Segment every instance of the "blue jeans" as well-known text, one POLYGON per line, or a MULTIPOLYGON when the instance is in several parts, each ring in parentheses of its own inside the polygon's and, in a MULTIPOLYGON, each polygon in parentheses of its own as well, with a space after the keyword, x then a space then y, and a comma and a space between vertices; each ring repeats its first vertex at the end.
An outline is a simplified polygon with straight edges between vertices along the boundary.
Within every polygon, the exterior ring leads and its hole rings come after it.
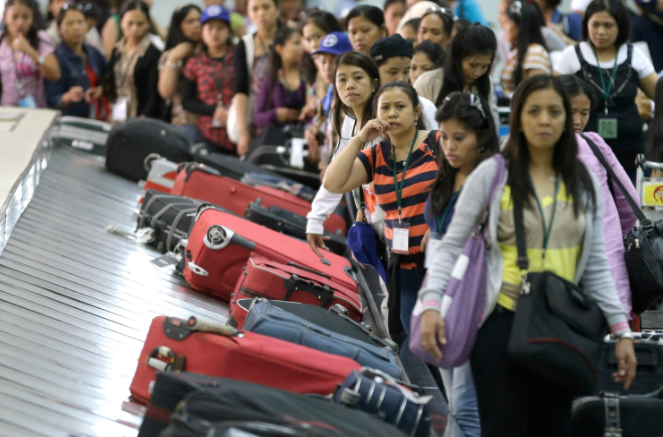
POLYGON ((408 335, 410 334, 410 330, 411 316, 416 302, 419 289, 421 284, 417 273, 417 269, 404 269, 399 267, 400 269, 400 318, 404 328, 408 335))
POLYGON ((470 362, 469 361, 464 364, 456 368, 450 370, 440 369, 446 392, 450 413, 448 417, 447 428, 444 437, 481 437, 481 431, 478 404, 470 362))

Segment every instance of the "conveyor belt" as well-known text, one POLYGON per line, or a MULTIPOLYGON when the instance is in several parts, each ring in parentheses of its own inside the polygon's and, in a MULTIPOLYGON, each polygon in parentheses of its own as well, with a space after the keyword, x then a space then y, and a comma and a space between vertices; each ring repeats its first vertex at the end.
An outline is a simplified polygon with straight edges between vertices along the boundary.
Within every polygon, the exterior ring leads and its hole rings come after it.
POLYGON ((101 160, 66 149, 55 149, 29 206, 19 220, 0 259, 0 436, 136 436, 140 420, 141 406, 126 402, 137 359, 152 318, 161 314, 179 317, 197 316, 225 323, 228 313, 228 307, 190 291, 184 282, 166 270, 160 270, 148 261, 159 255, 155 251, 103 232, 109 224, 131 232, 134 226, 132 216, 141 192, 135 184, 107 173, 101 160))

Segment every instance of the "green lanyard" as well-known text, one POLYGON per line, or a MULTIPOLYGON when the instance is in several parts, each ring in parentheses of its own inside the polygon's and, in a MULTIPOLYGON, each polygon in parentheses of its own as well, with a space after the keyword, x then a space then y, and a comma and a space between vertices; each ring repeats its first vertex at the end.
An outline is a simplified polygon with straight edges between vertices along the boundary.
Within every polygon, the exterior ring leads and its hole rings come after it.
MULTIPOLYGON (((559 185, 559 181, 558 178, 555 182, 555 186, 553 206, 550 222, 548 227, 546 230, 545 218, 542 206, 539 200, 538 196, 535 191, 535 196, 537 203, 538 208, 541 216, 543 232, 543 242, 542 261, 544 261, 549 240, 552 230, 555 213, 557 204, 557 200, 559 185)), ((530 182, 534 190, 534 185, 530 176, 530 182)))
POLYGON ((608 103, 614 82, 616 74, 617 66, 618 52, 615 57, 615 60, 610 79, 611 79, 609 84, 607 88, 606 88, 603 71, 603 68, 601 68, 597 53, 595 47, 592 46, 594 51, 595 56, 597 61, 597 68, 598 66, 605 101, 605 113, 608 114, 608 103))
POLYGON ((392 148, 394 157, 394 178, 395 188, 397 199, 398 213, 399 223, 401 223, 401 210, 402 196, 403 186, 405 181, 406 171, 410 160, 414 145, 418 137, 418 131, 416 131, 415 136, 411 145, 409 151, 406 161, 404 165, 400 187, 397 178, 397 171, 396 152, 392 144, 392 148))
POLYGON ((444 209, 441 215, 436 216, 437 226, 437 232, 438 236, 442 237, 442 231, 445 222, 450 212, 452 207, 455 203, 459 195, 461 190, 459 190, 451 196, 444 209))

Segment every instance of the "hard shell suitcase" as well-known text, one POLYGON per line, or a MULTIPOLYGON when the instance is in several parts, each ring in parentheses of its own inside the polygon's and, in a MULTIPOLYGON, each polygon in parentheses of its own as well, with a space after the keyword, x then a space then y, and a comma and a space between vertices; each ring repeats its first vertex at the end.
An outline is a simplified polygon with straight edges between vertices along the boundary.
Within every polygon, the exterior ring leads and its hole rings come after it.
POLYGON ((259 297, 273 300, 297 302, 319 306, 327 309, 338 303, 347 309, 351 318, 360 322, 364 313, 356 286, 351 287, 333 280, 330 275, 290 262, 285 264, 269 260, 263 256, 252 254, 247 263, 245 268, 236 285, 231 302, 231 312, 233 304, 239 299, 259 297))
POLYGON ((644 395, 619 396, 617 393, 603 392, 597 396, 593 396, 581 398, 574 402, 572 417, 571 437, 660 437, 663 432, 663 387, 644 395))
POLYGON ((101 121, 72 116, 62 116, 57 119, 52 128, 49 132, 50 138, 53 142, 59 145, 69 146, 89 153, 95 155, 102 156, 106 156, 106 146, 108 139, 109 133, 112 129, 112 124, 101 121))
POLYGON ((136 373, 130 387, 132 397, 144 404, 150 399, 149 389, 158 371, 186 371, 220 377, 225 377, 258 383, 301 393, 315 393, 325 395, 333 392, 336 386, 344 380, 351 371, 360 367, 351 359, 326 353, 251 332, 240 332, 229 326, 198 320, 194 317, 184 320, 160 316, 153 320, 140 356, 136 373))
POLYGON ((366 414, 340 407, 318 397, 306 396, 247 382, 187 373, 164 372, 157 375, 152 398, 148 404, 139 437, 174 436, 246 436, 331 437, 394 437, 403 435, 398 429, 366 414), (219 434, 223 429, 232 425, 240 427, 245 433, 219 434), (271 431, 261 433, 265 428, 246 428, 247 423, 261 423, 271 431), (159 434, 170 422, 168 429, 159 434), (281 434, 284 429, 291 432, 281 434))
POLYGON ((145 158, 152 153, 157 153, 162 157, 174 162, 191 161, 189 150, 193 140, 181 130, 174 126, 161 120, 146 118, 134 118, 123 123, 119 123, 115 125, 109 135, 107 144, 106 167, 109 171, 133 181, 145 180, 148 173, 144 165, 145 158))
POLYGON ((421 388, 407 385, 382 372, 367 368, 363 368, 359 371, 355 370, 348 377, 337 389, 333 397, 334 404, 355 408, 375 416, 396 427, 411 437, 428 437, 431 432, 431 417, 426 408, 427 403, 432 399, 430 395, 424 395, 421 388))
POLYGON ((148 173, 143 189, 146 190, 152 189, 166 193, 170 193, 174 185, 178 170, 178 164, 167 159, 161 157, 157 154, 150 154, 145 158, 144 165, 148 173))
POLYGON ((183 272, 185 279, 195 290, 213 295, 222 299, 229 300, 252 252, 283 264, 290 262, 321 272, 331 277, 333 281, 345 286, 352 290, 357 290, 355 275, 348 260, 332 253, 326 254, 326 258, 319 258, 313 254, 307 243, 271 230, 242 218, 234 216, 210 206, 201 206, 189 236, 188 244, 184 253, 185 266, 183 272))
MULTIPOLYGON (((363 366, 377 369, 395 378, 403 377, 402 369, 398 365, 396 351, 391 348, 374 346, 325 328, 275 306, 267 299, 258 299, 253 303, 245 322, 243 330, 259 333, 271 337, 291 342, 321 351, 353 359, 363 366)), ((339 319, 338 324, 346 323, 339 319)))

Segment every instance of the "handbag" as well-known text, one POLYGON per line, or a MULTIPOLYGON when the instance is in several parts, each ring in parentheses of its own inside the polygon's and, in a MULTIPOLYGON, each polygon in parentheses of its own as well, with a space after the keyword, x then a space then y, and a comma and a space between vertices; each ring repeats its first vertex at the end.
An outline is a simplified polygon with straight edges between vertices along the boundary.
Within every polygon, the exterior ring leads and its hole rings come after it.
MULTIPOLYGON (((414 355, 430 364, 447 369, 452 369, 459 366, 468 360, 474 345, 483 316, 486 288, 486 262, 485 255, 490 239, 488 222, 490 204, 498 187, 504 179, 505 165, 503 156, 498 154, 494 156, 498 163, 498 167, 483 208, 480 221, 466 243, 455 265, 443 297, 440 312, 445 321, 447 345, 442 345, 438 342, 438 346, 442 352, 442 359, 438 361, 424 349, 421 343, 422 303, 419 298, 412 314, 409 346, 414 355)), ((422 288, 427 287, 425 279, 422 288)))
MULTIPOLYGON (((237 96, 234 96, 228 111, 226 126, 227 135, 231 142, 235 144, 239 141, 240 134, 239 133, 239 126, 237 112, 237 96)), ((253 68, 254 54, 253 34, 248 34, 241 37, 245 44, 247 67, 248 74, 251 78, 253 68)), ((250 124, 254 115, 250 111, 247 115, 247 123, 250 124)))
POLYGON ((577 285, 549 271, 535 272, 528 272, 529 266, 523 217, 523 205, 514 200, 514 216, 518 258, 517 265, 523 274, 516 312, 508 344, 508 351, 511 358, 534 373, 569 392, 578 395, 586 395, 594 393, 597 381, 597 373, 603 347, 603 339, 608 330, 603 314, 594 301, 577 285))
POLYGON ((616 175, 594 142, 586 136, 582 135, 599 161, 607 171, 610 179, 617 185, 636 216, 639 222, 627 235, 624 240, 625 248, 625 260, 632 296, 632 309, 635 314, 640 314, 656 305, 663 297, 663 219, 653 222, 646 217, 640 208, 628 193, 621 181, 616 175))

